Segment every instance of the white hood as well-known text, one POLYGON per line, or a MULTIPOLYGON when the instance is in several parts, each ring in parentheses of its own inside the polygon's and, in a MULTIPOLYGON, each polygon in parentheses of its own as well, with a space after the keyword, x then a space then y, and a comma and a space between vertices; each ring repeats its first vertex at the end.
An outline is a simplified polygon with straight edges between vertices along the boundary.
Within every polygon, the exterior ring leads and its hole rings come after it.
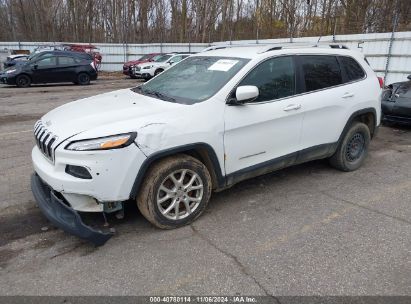
POLYGON ((79 133, 96 130, 101 136, 117 134, 124 132, 128 132, 135 131, 144 124, 158 122, 153 120, 153 116, 163 113, 179 109, 184 106, 179 104, 173 103, 142 95, 134 92, 129 89, 124 89, 83 99, 66 104, 55 109, 46 114, 42 119, 43 123, 49 131, 58 136, 58 141, 62 141, 79 133), (101 134, 102 132, 108 134, 101 134))

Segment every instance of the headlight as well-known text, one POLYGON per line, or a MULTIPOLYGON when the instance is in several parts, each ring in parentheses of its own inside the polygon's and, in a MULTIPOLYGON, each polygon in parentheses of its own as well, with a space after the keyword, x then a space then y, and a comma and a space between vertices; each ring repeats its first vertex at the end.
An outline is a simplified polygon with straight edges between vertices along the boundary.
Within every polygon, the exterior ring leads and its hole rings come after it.
POLYGON ((150 69, 154 66, 152 64, 151 66, 147 66, 142 68, 143 69, 150 69))
POLYGON ((12 70, 7 70, 5 71, 7 75, 8 74, 13 73, 17 71, 16 69, 10 69, 12 70))
POLYGON ((131 144, 135 139, 137 134, 133 132, 134 133, 123 134, 93 139, 75 141, 68 144, 66 147, 67 150, 80 151, 103 150, 122 148, 127 146, 131 144))

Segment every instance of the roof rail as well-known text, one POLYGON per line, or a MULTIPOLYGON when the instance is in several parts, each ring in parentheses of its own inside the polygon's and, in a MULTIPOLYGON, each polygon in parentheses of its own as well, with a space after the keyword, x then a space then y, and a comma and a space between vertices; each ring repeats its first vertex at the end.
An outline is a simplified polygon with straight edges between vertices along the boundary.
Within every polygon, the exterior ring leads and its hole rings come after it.
POLYGON ((250 44, 237 44, 217 45, 211 46, 201 51, 202 52, 206 52, 208 51, 222 49, 238 47, 257 47, 255 46, 268 47, 260 52, 258 53, 263 53, 276 50, 287 49, 302 47, 313 48, 315 47, 339 49, 349 49, 348 47, 342 44, 333 43, 331 44, 326 42, 316 43, 308 43, 304 42, 300 43, 290 42, 285 42, 283 43, 266 43, 256 44, 258 43, 250 44))
POLYGON ((282 44, 272 47, 274 46, 269 46, 268 48, 261 52, 261 53, 278 50, 284 49, 288 49, 301 47, 314 48, 323 48, 344 49, 350 49, 346 46, 341 44, 337 44, 317 43, 313 44, 305 43, 282 43, 282 44))
POLYGON ((240 47, 250 47, 263 46, 267 44, 259 44, 255 43, 253 44, 229 44, 225 45, 225 44, 211 46, 206 48, 200 52, 206 52, 208 51, 222 49, 240 47))

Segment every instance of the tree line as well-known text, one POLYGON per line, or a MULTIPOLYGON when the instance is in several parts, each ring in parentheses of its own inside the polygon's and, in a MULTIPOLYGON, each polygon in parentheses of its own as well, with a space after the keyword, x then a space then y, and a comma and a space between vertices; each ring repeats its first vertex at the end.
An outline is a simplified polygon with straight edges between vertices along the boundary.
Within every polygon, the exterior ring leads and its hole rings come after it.
POLYGON ((135 43, 175 42, 184 43, 224 41, 231 40, 260 39, 365 33, 379 32, 402 31, 411 30, 411 0, 0 0, 0 41, 56 41, 79 42, 135 43))

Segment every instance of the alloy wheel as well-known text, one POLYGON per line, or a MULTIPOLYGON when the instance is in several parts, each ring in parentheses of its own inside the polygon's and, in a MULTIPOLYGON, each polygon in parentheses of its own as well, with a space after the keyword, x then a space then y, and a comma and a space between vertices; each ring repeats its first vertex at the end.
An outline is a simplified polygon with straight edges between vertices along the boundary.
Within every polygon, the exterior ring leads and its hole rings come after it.
POLYGON ((173 220, 178 220, 186 218, 198 208, 203 197, 204 190, 204 186, 200 176, 192 170, 187 169, 183 169, 172 172, 162 182, 157 192, 157 197, 156 199, 157 205, 162 215, 167 218, 173 220))

